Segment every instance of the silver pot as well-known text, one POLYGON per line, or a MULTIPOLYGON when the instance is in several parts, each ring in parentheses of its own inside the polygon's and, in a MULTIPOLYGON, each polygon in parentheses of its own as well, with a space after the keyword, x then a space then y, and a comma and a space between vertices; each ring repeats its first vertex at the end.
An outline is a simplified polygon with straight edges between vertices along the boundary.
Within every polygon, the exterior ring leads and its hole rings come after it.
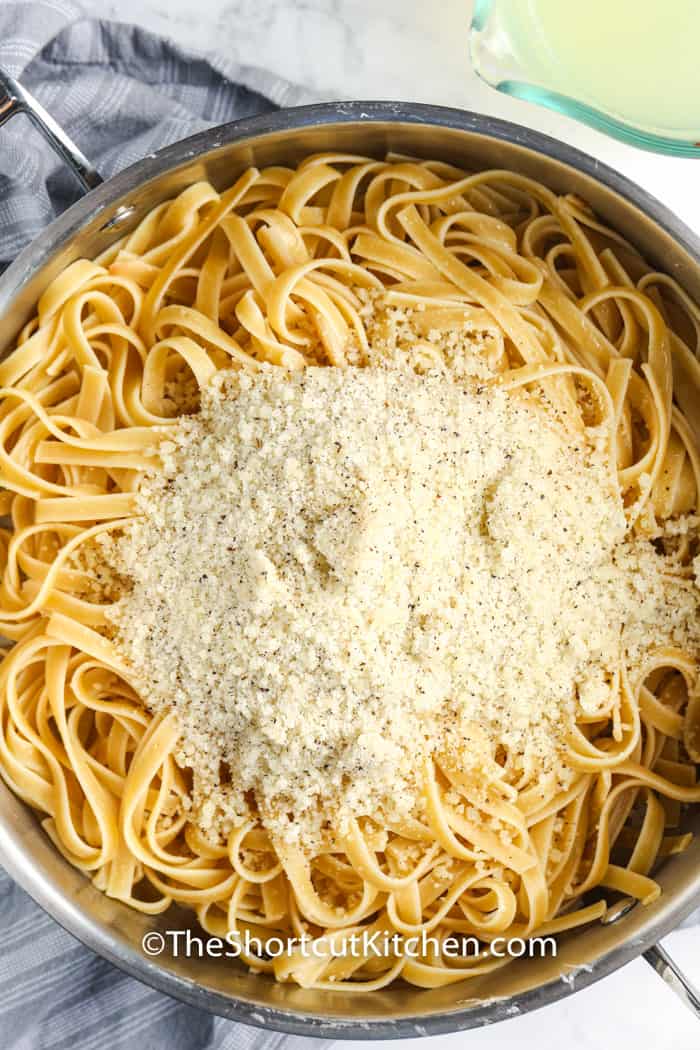
MULTIPOLYGON (((205 178, 222 190, 248 165, 292 164, 314 151, 339 150, 380 156, 389 150, 445 160, 467 168, 504 167, 529 175, 558 192, 576 192, 589 201, 606 222, 630 240, 654 266, 673 275, 694 299, 700 302, 700 242, 688 228, 655 199, 621 175, 570 146, 523 127, 464 111, 416 104, 347 102, 298 108, 233 123, 195 135, 137 163, 105 183, 63 133, 16 82, 0 75, 0 125, 18 111, 26 111, 75 172, 87 193, 22 252, 0 279, 0 354, 7 351, 50 280, 77 257, 93 257, 137 223, 146 212, 197 179, 205 178)), ((562 936, 557 959, 522 959, 484 978, 427 991, 399 985, 370 993, 307 990, 250 974, 230 961, 163 954, 156 961, 145 954, 141 941, 150 930, 196 929, 191 914, 175 909, 154 920, 102 895, 58 854, 30 810, 0 785, 0 863, 51 916, 94 951, 145 983, 195 1006, 260 1027, 299 1034, 351 1038, 391 1038, 438 1034, 494 1023, 568 996, 643 954, 700 1016, 700 999, 657 943, 700 903, 700 807, 688 816, 688 828, 697 834, 686 853, 667 859, 658 874, 663 896, 647 908, 626 899, 610 907, 606 920, 562 936)))

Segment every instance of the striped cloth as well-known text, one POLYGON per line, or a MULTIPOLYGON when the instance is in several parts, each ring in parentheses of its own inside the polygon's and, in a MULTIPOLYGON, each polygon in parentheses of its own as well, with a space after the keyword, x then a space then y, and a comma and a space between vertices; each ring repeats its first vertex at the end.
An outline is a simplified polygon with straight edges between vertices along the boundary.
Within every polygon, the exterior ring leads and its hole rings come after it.
MULTIPOLYGON (((313 100, 309 92, 265 71, 216 55, 194 55, 138 27, 83 18, 82 8, 71 0, 0 0, 0 66, 23 82, 83 150, 106 178, 155 150, 213 125, 313 100)), ((25 117, 17 117, 0 131, 0 270, 61 211, 76 200, 80 192, 72 174, 59 161, 37 131, 28 129, 25 117)))
MULTIPOLYGON (((0 0, 0 65, 21 80, 68 131, 106 177, 153 150, 209 126, 307 100, 305 92, 263 71, 240 67, 217 56, 194 56, 138 28, 90 20, 72 0, 50 0, 29 3, 0 0)), ((82 946, 55 923, 0 868, 0 1050, 234 1050, 296 1050, 319 1045, 318 1041, 261 1032, 179 1003, 133 980, 82 946)), ((37 133, 20 116, 0 131, 0 269, 55 216, 76 198, 76 185, 37 133)))

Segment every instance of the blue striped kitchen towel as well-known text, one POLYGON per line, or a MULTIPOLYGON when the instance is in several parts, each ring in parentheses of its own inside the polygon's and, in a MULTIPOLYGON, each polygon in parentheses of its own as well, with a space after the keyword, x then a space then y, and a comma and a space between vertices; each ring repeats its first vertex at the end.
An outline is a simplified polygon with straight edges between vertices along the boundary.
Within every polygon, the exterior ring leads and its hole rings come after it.
MULTIPOLYGON (((71 136, 106 178, 155 150, 210 126, 314 100, 309 92, 267 71, 214 54, 192 54, 136 26, 101 21, 83 16, 83 9, 71 0, 0 0, 0 67, 22 81, 71 136)), ((0 272, 29 240, 80 195, 75 180, 36 131, 28 131, 25 117, 17 117, 0 131, 0 272)))

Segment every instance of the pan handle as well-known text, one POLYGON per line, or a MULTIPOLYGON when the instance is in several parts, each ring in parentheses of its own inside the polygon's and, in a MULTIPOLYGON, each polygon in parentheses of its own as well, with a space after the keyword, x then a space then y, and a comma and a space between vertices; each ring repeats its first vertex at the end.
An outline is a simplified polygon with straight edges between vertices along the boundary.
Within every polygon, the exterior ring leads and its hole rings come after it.
POLYGON ((643 953, 645 959, 694 1014, 700 1021, 700 993, 683 973, 659 942, 643 953))
POLYGON ((16 114, 23 113, 28 116, 60 158, 69 166, 85 191, 95 188, 103 182, 98 172, 61 127, 29 92, 15 79, 0 68, 0 128, 16 114))

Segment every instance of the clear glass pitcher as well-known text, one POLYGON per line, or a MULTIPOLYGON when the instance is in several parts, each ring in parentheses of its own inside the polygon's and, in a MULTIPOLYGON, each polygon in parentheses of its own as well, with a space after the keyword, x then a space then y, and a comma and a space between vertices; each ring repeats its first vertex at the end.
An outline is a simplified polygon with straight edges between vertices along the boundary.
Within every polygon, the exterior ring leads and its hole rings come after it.
POLYGON ((674 155, 700 158, 700 0, 475 0, 470 33, 470 53, 475 70, 489 85, 518 98, 536 102, 577 119, 605 133, 641 148, 674 155))

